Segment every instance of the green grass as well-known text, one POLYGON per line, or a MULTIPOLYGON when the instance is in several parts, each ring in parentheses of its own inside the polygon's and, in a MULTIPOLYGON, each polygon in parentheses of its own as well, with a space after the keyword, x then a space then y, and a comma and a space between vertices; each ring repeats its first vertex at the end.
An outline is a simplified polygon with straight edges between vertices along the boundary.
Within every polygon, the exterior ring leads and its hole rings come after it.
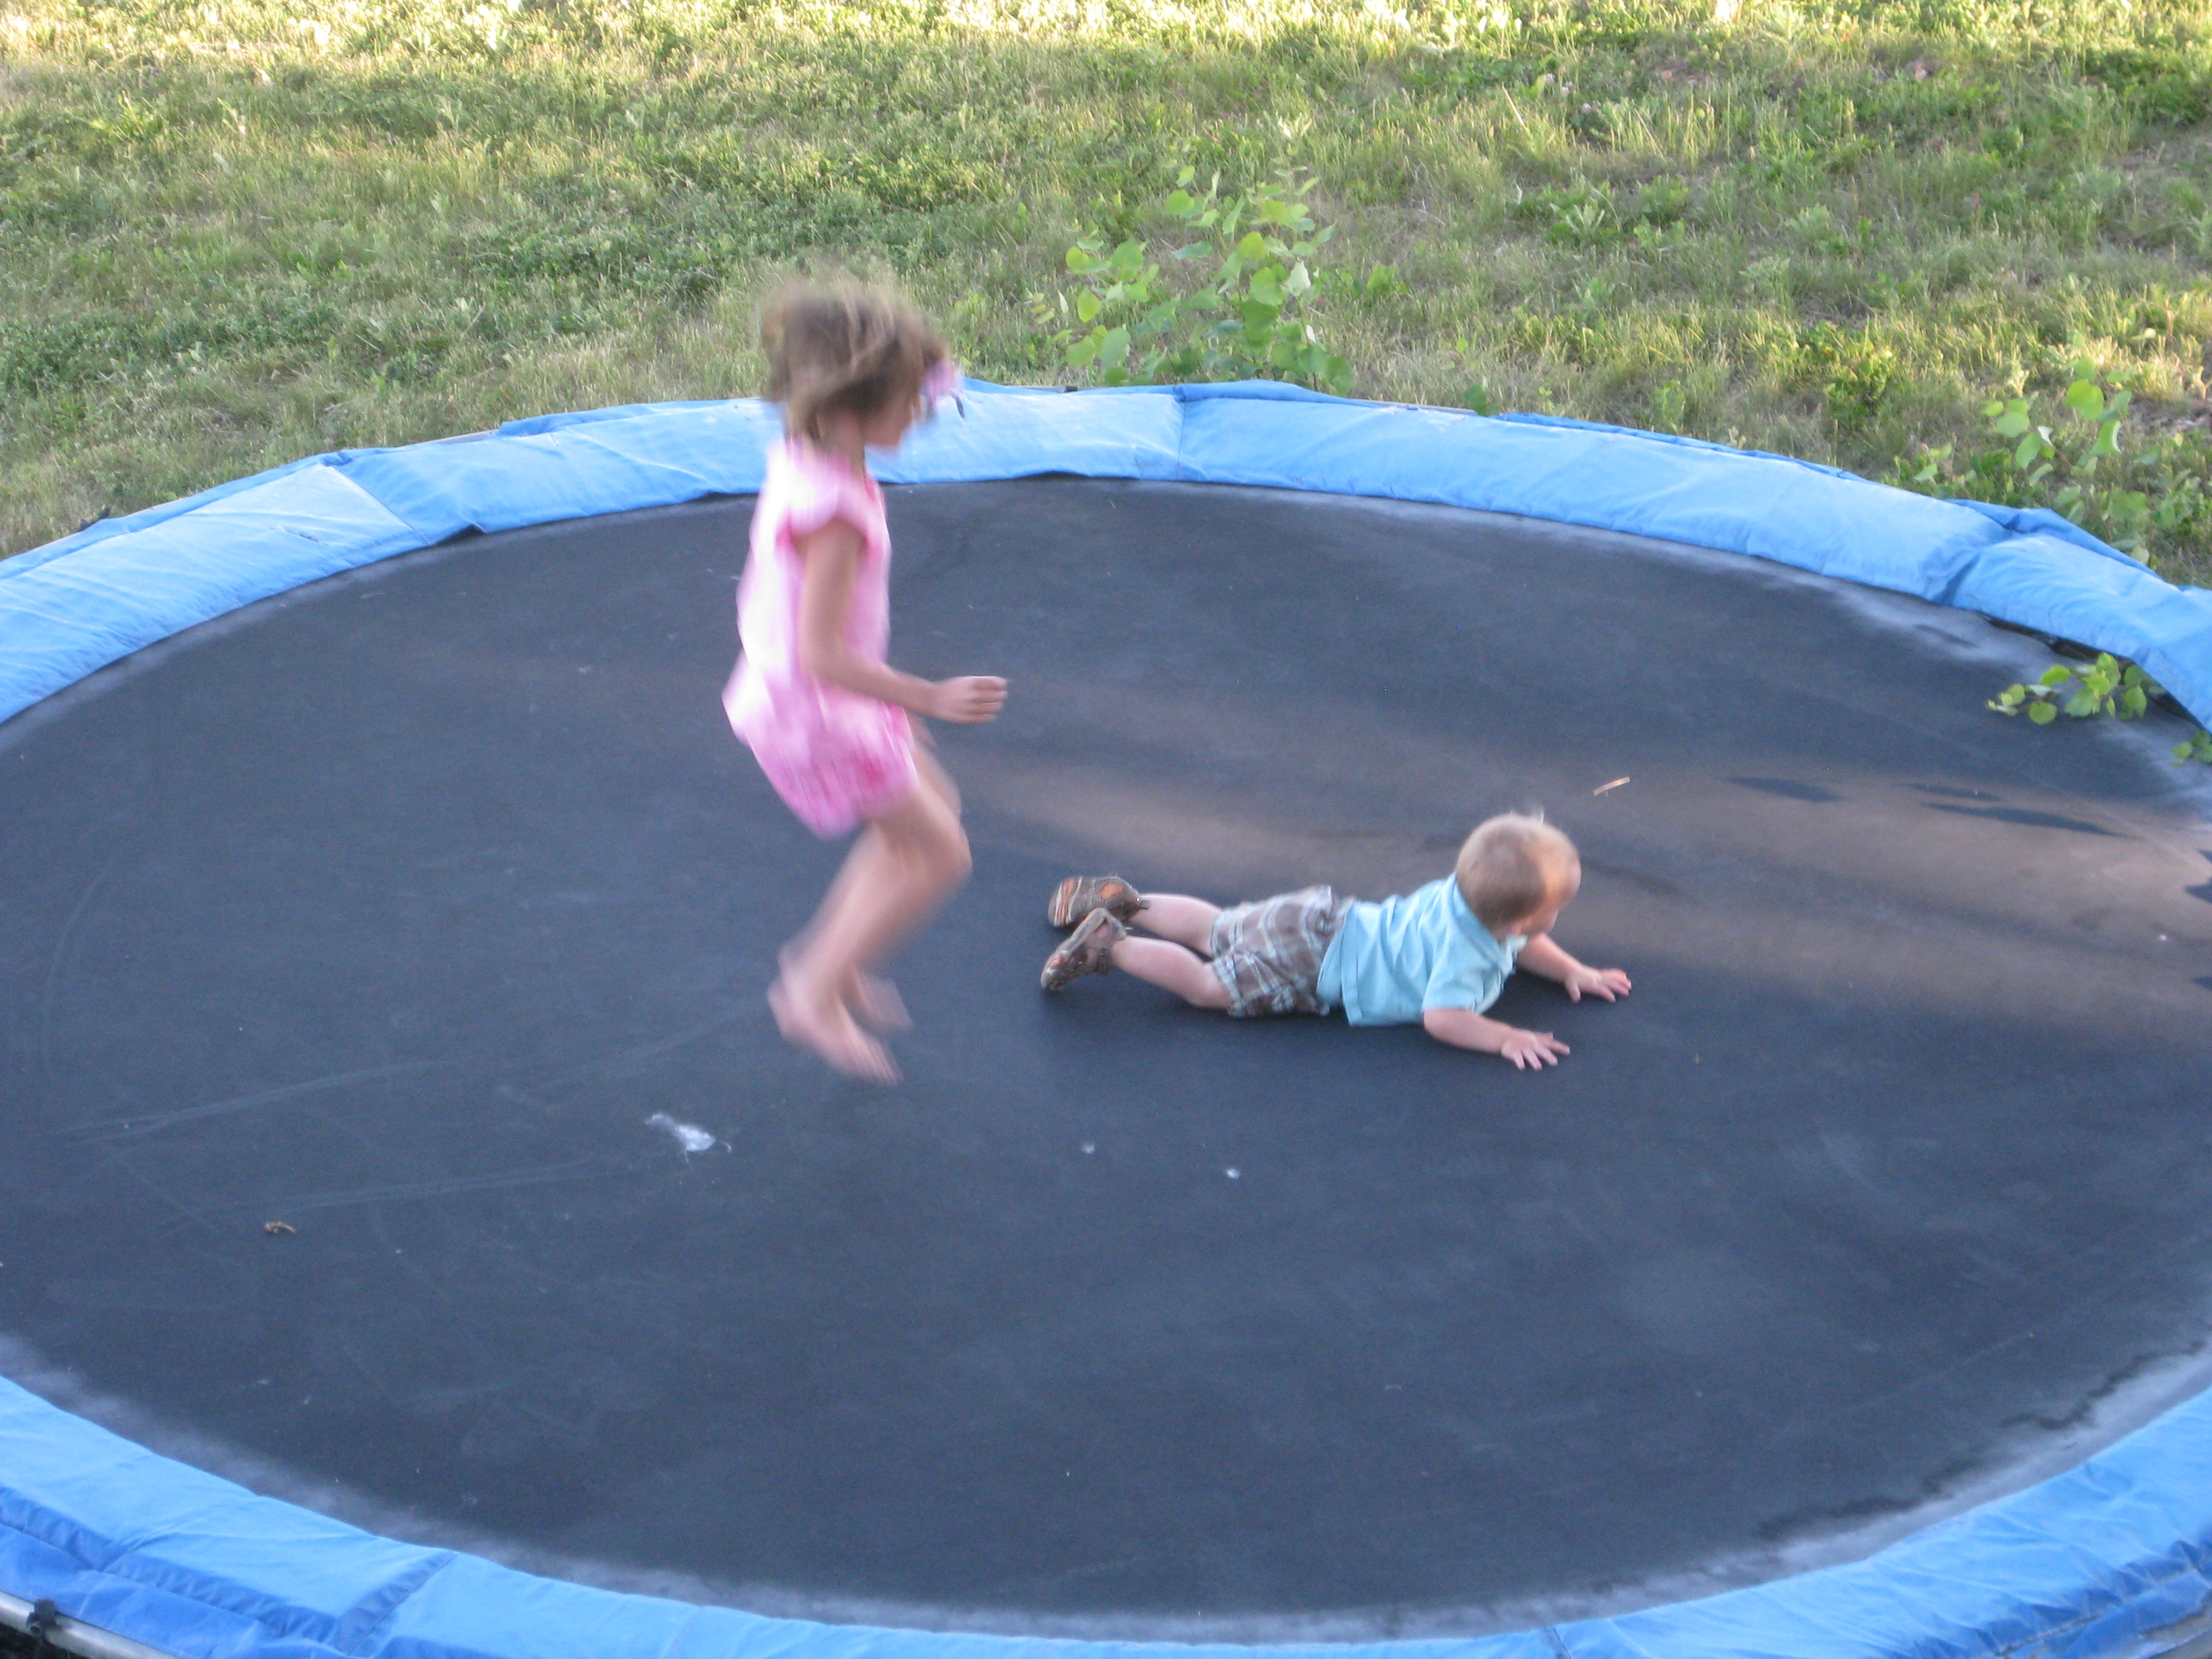
MULTIPOLYGON (((1670 0, 930 0, 772 5, 738 0, 0 1, 0 551, 313 450, 421 440, 557 408, 749 392, 760 377, 750 314, 761 288, 793 269, 896 275, 943 318, 972 368, 994 379, 1066 379, 1030 313, 1084 219, 1135 228, 1185 162, 1240 185, 1286 165, 1311 168, 1346 272, 1395 264, 1408 291, 1328 297, 1326 325, 1365 394, 1455 404, 1478 383, 1491 403, 1681 431, 1882 472, 1923 444, 1981 445, 1980 403, 2002 391, 2061 389, 2077 356, 2136 396, 2135 452, 2165 434, 2201 465, 2212 323, 2212 0, 1956 0, 1791 7, 1752 0, 1730 21, 1670 0)), ((2150 550, 2169 575, 2212 582, 2212 512, 2154 537, 2150 550)))

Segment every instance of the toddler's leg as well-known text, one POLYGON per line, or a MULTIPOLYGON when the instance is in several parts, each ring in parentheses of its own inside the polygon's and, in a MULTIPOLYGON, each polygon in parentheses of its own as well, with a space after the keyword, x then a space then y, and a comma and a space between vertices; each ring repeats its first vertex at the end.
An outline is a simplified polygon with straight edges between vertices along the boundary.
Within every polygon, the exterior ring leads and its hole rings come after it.
POLYGON ((1130 937, 1126 926, 1102 905, 1090 913, 1047 959, 1040 976, 1041 988, 1049 993, 1062 990, 1079 978, 1116 968, 1172 992, 1195 1006, 1226 1011, 1231 997, 1206 960, 1177 943, 1130 937))
POLYGON ((1209 955, 1212 926, 1220 913, 1219 908, 1202 900, 1182 895, 1146 894, 1146 907, 1133 918, 1133 924, 1203 957, 1209 955))
MULTIPOLYGON (((1230 1006, 1230 994, 1206 959, 1178 943, 1127 937, 1114 946, 1110 956, 1115 968, 1177 994, 1194 1006, 1222 1012, 1230 1006)), ((1151 904, 1157 908, 1162 900, 1153 896, 1151 904)), ((1182 903, 1199 904, 1200 901, 1181 900, 1182 903)), ((1143 915, 1149 923, 1150 911, 1143 915)))

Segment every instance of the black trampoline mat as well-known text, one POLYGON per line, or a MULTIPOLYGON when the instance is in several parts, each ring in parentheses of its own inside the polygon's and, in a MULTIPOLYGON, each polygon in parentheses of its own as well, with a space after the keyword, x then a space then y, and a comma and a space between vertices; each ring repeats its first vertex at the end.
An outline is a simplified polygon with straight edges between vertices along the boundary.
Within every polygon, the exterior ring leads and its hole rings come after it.
POLYGON ((898 968, 917 1021, 895 1090, 846 1084, 779 1043, 762 1000, 777 945, 809 912, 837 860, 776 802, 722 720, 745 501, 472 539, 297 592, 137 658, 0 730, 0 1103, 7 1228, 0 1322, 25 1379, 293 1498, 577 1575, 838 1617, 1131 1633, 1476 1629, 1534 1607, 1565 1613, 1775 1572, 2051 1471, 2171 1399, 2205 1339, 2212 1261, 2212 823, 2154 734, 2000 720, 1983 701, 2049 656, 1978 619, 1744 560, 1486 515, 1266 492, 1053 480, 894 491, 896 661, 919 672, 1003 672, 1013 696, 999 725, 941 733, 977 848, 975 880, 898 968), (1037 994, 1051 884, 1086 868, 1227 901, 1320 881, 1372 897, 1437 877, 1481 816, 1543 807, 1582 845, 1587 878, 1558 937, 1637 983, 1615 1007, 1516 979, 1497 1012, 1560 1033, 1575 1053, 1544 1075, 1335 1019, 1231 1024, 1118 976, 1037 994))

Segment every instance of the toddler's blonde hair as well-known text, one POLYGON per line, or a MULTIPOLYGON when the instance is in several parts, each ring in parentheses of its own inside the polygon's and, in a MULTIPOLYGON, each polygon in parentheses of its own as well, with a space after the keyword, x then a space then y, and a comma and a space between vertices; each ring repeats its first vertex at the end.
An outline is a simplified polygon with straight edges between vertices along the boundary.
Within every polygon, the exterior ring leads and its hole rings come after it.
POLYGON ((1567 891, 1579 878, 1580 857, 1570 837, 1540 817, 1523 814, 1504 814, 1482 822, 1468 838, 1456 860, 1455 874, 1460 892, 1480 922, 1493 932, 1533 915, 1567 891))
POLYGON ((948 355, 945 343, 934 328, 902 299, 885 290, 848 285, 794 284, 776 294, 763 312, 761 333, 771 364, 766 397, 783 407, 786 434, 822 441, 821 421, 825 415, 842 411, 865 420, 884 410, 918 400, 927 376, 948 355))

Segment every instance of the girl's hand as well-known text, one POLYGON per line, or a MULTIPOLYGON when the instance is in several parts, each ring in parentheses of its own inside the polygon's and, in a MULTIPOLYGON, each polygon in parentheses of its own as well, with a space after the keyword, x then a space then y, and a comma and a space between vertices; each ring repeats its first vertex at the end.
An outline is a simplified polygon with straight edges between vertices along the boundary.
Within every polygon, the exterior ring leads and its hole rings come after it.
POLYGON ((1623 969, 1596 969, 1579 965, 1562 981, 1571 999, 1578 1002, 1585 992, 1611 1002, 1631 990, 1631 981, 1623 969))
POLYGON ((956 678, 939 682, 933 687, 930 705, 925 711, 930 717, 963 724, 985 723, 995 718, 1006 699, 1006 681, 994 677, 974 676, 956 678))
POLYGON ((1513 1028, 1509 1030, 1498 1054, 1518 1069, 1541 1069, 1547 1066, 1555 1066, 1561 1057, 1571 1052, 1569 1046, 1551 1034, 1513 1028))

